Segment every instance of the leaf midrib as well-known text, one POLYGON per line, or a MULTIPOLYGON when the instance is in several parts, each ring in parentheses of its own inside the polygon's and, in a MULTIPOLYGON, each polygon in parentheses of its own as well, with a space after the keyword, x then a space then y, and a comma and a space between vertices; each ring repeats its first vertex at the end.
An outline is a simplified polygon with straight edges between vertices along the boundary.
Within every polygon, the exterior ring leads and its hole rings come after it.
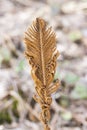
POLYGON ((41 24, 39 24, 39 28, 40 26, 39 31, 40 41, 41 53, 41 60, 42 72, 43 81, 43 85, 46 85, 46 81, 45 72, 45 61, 44 56, 43 43, 43 34, 41 26, 41 24))

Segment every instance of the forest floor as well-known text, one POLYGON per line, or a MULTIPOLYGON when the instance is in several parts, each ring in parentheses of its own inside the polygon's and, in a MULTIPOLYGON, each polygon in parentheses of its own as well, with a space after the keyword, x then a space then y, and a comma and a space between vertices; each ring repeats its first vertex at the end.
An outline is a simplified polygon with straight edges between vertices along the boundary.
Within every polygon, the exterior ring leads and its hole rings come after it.
POLYGON ((54 1, 50 0, 34 0, 0 0, 0 130, 42 130, 42 126, 38 119, 38 114, 40 110, 39 106, 32 97, 35 92, 34 88, 34 84, 32 79, 30 75, 30 67, 24 56, 24 45, 23 41, 24 33, 26 29, 32 22, 36 17, 40 17, 46 20, 49 26, 51 25, 55 31, 57 39, 57 48, 60 53, 58 60, 58 64, 57 69, 54 80, 58 78, 61 82, 61 85, 59 89, 56 93, 52 95, 53 99, 53 102, 51 106, 51 118, 50 122, 51 130, 87 130, 87 0, 63 0, 59 1, 55 0, 54 1))

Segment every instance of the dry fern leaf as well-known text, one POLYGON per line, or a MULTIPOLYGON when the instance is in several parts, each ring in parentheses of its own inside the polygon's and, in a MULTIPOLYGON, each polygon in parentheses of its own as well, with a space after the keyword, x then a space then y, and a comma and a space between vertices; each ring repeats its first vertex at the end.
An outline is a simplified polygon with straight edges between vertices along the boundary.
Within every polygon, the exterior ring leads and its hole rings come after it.
POLYGON ((56 49, 56 39, 55 34, 52 30, 50 26, 50 28, 47 28, 46 23, 43 19, 37 18, 36 17, 36 21, 34 21, 32 25, 29 27, 25 33, 25 36, 24 41, 26 45, 26 49, 25 54, 32 68, 31 73, 33 79, 35 83, 36 87, 35 87, 38 97, 35 95, 34 97, 37 102, 40 103, 42 110, 41 115, 40 117, 43 122, 45 126, 45 130, 49 130, 49 128, 47 124, 50 118, 50 112, 49 112, 51 101, 52 103, 51 94, 54 92, 58 89, 59 85, 59 81, 57 80, 54 84, 52 83, 54 78, 55 71, 57 62, 57 58, 59 54, 59 53, 56 49))

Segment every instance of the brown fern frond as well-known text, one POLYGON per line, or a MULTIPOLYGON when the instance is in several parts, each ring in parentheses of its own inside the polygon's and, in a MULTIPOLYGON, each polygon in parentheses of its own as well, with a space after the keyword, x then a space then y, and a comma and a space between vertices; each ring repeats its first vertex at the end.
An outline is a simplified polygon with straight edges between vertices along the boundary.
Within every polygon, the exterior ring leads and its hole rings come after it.
POLYGON ((32 73, 32 77, 36 85, 35 89, 39 97, 34 96, 35 100, 40 103, 42 109, 41 116, 40 116, 45 126, 45 130, 48 130, 49 128, 47 124, 50 118, 50 112, 49 112, 51 101, 52 103, 51 94, 54 92, 58 89, 59 85, 59 81, 55 82, 57 83, 52 84, 54 77, 56 66, 57 58, 59 54, 59 53, 56 49, 56 39, 55 34, 52 30, 51 28, 47 28, 46 23, 43 19, 37 18, 36 17, 36 21, 34 21, 32 25, 27 30, 25 33, 25 37, 24 40, 26 45, 26 49, 25 54, 32 68, 31 75, 32 73))

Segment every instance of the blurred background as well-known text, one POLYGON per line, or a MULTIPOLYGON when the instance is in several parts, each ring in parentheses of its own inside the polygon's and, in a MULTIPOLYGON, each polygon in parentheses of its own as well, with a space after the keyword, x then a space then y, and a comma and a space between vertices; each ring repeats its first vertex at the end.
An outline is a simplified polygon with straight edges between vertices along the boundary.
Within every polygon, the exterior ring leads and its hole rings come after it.
POLYGON ((34 100, 32 97, 35 92, 34 83, 30 75, 30 67, 27 61, 24 56, 24 46, 23 39, 24 33, 26 29, 32 22, 36 17, 40 17, 46 20, 49 26, 51 25, 56 34, 57 40, 57 48, 60 53, 58 60, 58 64, 55 75, 54 80, 58 78, 61 82, 61 85, 59 89, 56 93, 52 95, 53 99, 53 102, 51 106, 51 117, 50 124, 52 130, 87 130, 87 0, 0 0, 0 130, 42 130, 42 126, 38 119, 39 115, 40 108, 38 104, 34 100))

